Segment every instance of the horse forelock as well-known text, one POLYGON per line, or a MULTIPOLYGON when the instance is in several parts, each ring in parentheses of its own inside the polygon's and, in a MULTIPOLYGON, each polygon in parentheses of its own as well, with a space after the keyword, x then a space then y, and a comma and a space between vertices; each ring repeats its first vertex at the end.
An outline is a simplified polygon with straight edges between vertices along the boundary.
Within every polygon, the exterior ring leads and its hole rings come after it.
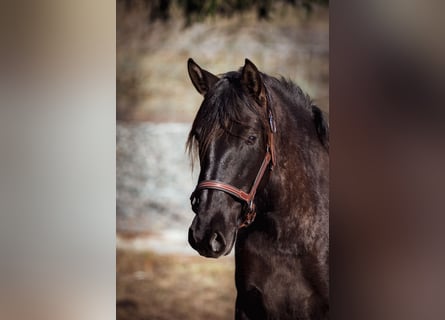
MULTIPOLYGON (((241 87, 239 72, 230 72, 221 76, 221 78, 209 92, 205 97, 198 111, 189 134, 186 146, 192 161, 192 167, 195 160, 199 154, 205 154, 211 142, 225 133, 229 133, 233 124, 238 124, 244 126, 248 126, 254 115, 260 115, 258 107, 253 98, 248 95, 241 87)), ((260 117, 261 121, 265 123, 267 122, 264 117, 260 117)))

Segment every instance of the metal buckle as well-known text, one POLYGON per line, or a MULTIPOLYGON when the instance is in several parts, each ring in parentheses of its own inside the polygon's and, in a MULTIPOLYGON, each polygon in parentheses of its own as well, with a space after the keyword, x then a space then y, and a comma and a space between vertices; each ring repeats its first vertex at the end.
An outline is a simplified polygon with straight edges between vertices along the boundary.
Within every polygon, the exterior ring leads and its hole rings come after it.
POLYGON ((252 199, 248 204, 248 208, 251 213, 254 209, 254 199, 252 199))
POLYGON ((276 127, 274 119, 271 111, 269 109, 269 124, 272 132, 275 133, 276 131, 276 127))

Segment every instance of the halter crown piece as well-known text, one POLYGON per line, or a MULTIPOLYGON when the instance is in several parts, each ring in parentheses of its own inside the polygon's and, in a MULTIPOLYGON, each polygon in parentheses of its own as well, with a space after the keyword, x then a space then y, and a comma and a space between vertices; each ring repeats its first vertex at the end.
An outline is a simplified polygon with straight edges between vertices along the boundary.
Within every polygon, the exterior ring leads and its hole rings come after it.
POLYGON ((260 168, 249 192, 247 193, 240 189, 229 184, 216 180, 204 180, 199 183, 191 195, 190 198, 192 206, 197 202, 196 193, 201 190, 206 189, 212 189, 222 191, 227 193, 242 201, 247 205, 246 215, 245 219, 238 228, 246 227, 254 221, 256 214, 254 199, 259 185, 269 165, 270 171, 276 163, 274 139, 274 135, 276 132, 276 125, 271 111, 269 108, 268 116, 270 131, 268 135, 268 143, 266 147, 266 153, 260 168))

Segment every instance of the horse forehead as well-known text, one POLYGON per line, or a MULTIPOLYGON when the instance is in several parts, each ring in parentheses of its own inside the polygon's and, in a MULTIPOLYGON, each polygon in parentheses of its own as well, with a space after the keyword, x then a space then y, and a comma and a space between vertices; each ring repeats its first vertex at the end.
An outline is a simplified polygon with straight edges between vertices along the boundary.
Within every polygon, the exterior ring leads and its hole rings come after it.
POLYGON ((229 81, 230 81, 241 78, 240 77, 240 72, 236 71, 230 71, 228 72, 220 75, 221 80, 222 79, 225 79, 229 81))
POLYGON ((228 89, 232 87, 238 88, 239 87, 240 73, 235 71, 231 71, 220 75, 219 74, 220 80, 216 83, 215 88, 216 88, 220 90, 228 89))

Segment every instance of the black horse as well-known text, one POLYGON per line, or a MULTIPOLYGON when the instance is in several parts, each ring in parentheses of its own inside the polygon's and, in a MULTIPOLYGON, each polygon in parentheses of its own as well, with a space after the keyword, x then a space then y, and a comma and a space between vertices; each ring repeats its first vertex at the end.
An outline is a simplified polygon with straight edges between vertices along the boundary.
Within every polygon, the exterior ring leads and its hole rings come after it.
POLYGON ((196 215, 189 230, 189 244, 203 256, 216 258, 229 253, 235 244, 236 269, 235 274, 237 293, 235 319, 328 319, 329 305, 328 249, 329 241, 328 191, 329 143, 328 125, 322 112, 298 86, 287 80, 274 78, 258 71, 255 65, 247 59, 242 69, 217 76, 199 67, 193 60, 188 59, 188 71, 193 84, 204 99, 195 119, 187 141, 187 149, 198 156, 201 168, 198 185, 191 196, 192 208, 196 215))

